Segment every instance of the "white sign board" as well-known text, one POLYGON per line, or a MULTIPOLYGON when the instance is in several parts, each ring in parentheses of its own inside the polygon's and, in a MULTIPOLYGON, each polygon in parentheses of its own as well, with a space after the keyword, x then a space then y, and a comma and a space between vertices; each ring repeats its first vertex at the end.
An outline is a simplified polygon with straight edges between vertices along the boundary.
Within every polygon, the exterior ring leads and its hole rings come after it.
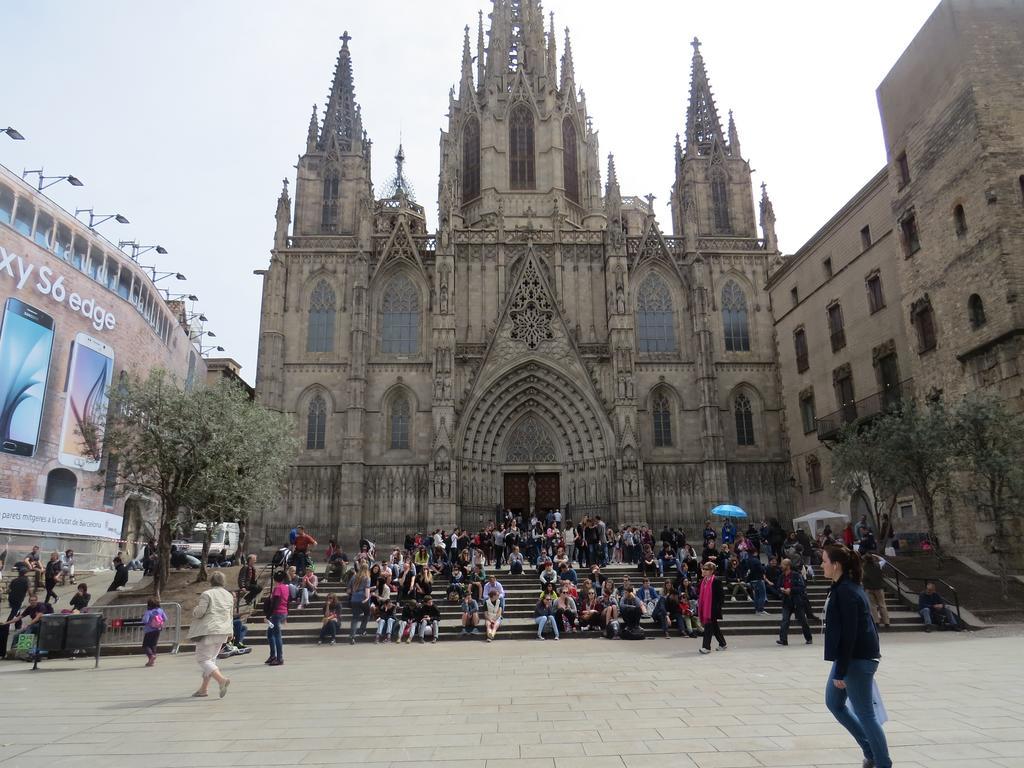
POLYGON ((123 520, 121 516, 91 510, 34 502, 9 499, 0 497, 0 529, 8 529, 94 537, 110 539, 120 539, 123 520))

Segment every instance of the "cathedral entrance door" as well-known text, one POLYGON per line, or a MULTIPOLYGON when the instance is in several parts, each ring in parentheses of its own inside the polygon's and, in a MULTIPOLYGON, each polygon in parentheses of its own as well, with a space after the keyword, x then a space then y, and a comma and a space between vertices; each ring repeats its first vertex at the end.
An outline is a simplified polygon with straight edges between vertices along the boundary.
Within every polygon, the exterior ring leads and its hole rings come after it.
MULTIPOLYGON (((503 506, 513 512, 528 517, 530 509, 530 474, 526 472, 512 472, 504 474, 504 483, 503 506)), ((535 508, 538 513, 560 506, 560 475, 556 472, 535 472, 534 476, 535 486, 535 508)))

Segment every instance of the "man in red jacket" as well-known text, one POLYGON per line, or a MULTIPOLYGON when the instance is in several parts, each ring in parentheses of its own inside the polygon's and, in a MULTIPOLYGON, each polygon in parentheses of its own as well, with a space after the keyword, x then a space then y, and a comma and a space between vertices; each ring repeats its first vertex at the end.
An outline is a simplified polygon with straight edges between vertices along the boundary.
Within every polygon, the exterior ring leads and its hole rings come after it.
POLYGON ((293 552, 293 563, 296 567, 297 575, 303 575, 309 560, 308 555, 308 550, 310 546, 315 546, 319 543, 314 538, 306 533, 304 527, 300 525, 296 527, 297 535, 294 543, 293 552))

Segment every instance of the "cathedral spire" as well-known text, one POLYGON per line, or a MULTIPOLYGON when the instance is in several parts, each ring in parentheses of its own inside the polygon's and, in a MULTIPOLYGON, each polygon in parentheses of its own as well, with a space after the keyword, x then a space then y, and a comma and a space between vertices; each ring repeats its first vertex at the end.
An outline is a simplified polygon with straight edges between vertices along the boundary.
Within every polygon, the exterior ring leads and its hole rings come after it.
POLYGON ((484 36, 483 13, 481 9, 478 14, 477 51, 477 87, 482 88, 485 75, 485 51, 484 36))
POLYGON ((729 117, 728 127, 729 145, 729 154, 734 157, 741 157, 740 143, 732 109, 728 111, 729 117))
POLYGON ((288 230, 290 222, 290 218, 291 202, 288 191, 288 179, 284 178, 282 190, 277 202, 276 216, 275 243, 275 248, 285 248, 287 244, 288 230))
POLYGON ((700 49, 700 41, 695 37, 691 44, 694 49, 692 64, 690 99, 687 111, 686 134, 686 152, 687 156, 709 155, 717 142, 724 150, 725 142, 720 122, 700 49))
POLYGON ((549 30, 547 34, 547 44, 546 59, 548 82, 552 88, 557 81, 557 50, 554 19, 554 12, 549 12, 549 30))
POLYGON ((459 96, 460 100, 468 96, 473 88, 473 81, 472 62, 469 33, 471 28, 466 24, 464 35, 464 42, 462 58, 462 65, 459 96))
POLYGON ((765 243, 765 250, 769 252, 778 252, 778 244, 775 229, 775 216, 772 204, 767 194, 766 185, 763 181, 761 187, 762 194, 760 202, 760 223, 762 230, 765 243))
POLYGON ((355 102, 354 85, 351 57, 348 45, 351 36, 345 31, 341 37, 342 43, 338 58, 331 90, 326 108, 318 145, 320 149, 327 149, 329 142, 336 139, 338 150, 344 152, 352 151, 354 145, 361 140, 362 127, 358 107, 355 102))
POLYGON ((307 153, 316 151, 318 139, 319 124, 316 105, 314 104, 312 108, 312 113, 307 133, 307 145, 306 149, 307 153))
POLYGON ((613 222, 621 218, 621 194, 618 182, 614 158, 614 154, 609 153, 608 158, 608 165, 605 195, 605 207, 609 222, 613 222))
POLYGON ((561 66, 561 90, 564 91, 568 88, 575 88, 574 68, 569 28, 565 27, 565 52, 562 57, 561 66))

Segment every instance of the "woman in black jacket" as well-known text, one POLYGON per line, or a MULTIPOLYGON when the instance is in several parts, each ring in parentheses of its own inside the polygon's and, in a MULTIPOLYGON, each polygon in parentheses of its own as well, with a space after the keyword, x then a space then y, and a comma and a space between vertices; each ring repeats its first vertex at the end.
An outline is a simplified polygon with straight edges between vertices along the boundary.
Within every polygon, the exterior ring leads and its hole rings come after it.
POLYGON ((727 650, 727 643, 718 624, 723 615, 724 591, 721 580, 715 576, 716 566, 713 562, 705 562, 702 567, 703 577, 700 584, 698 595, 698 618, 704 628, 702 647, 699 649, 701 654, 710 653, 712 634, 719 643, 717 650, 727 650))
POLYGON ((834 661, 826 687, 825 703, 838 722, 849 731, 863 751, 865 768, 892 768, 884 731, 878 721, 873 700, 875 696, 874 676, 879 664, 880 653, 877 631, 871 616, 868 600, 860 584, 862 576, 861 561, 857 554, 842 546, 828 546, 823 552, 822 571, 832 582, 825 610, 825 660, 834 661), (853 708, 847 707, 847 698, 853 708))

